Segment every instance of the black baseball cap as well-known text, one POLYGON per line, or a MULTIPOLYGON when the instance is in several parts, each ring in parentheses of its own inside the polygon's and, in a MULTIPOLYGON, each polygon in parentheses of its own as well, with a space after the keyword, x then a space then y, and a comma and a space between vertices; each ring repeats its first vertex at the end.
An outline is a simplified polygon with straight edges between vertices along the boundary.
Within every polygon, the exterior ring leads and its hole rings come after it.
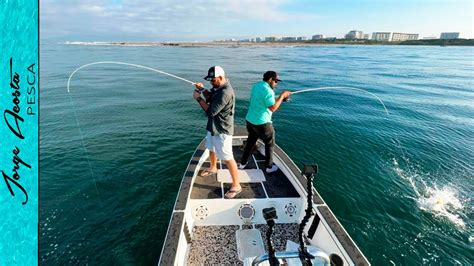
POLYGON ((264 73, 263 78, 264 81, 269 81, 267 80, 273 79, 277 81, 278 82, 283 81, 279 79, 278 80, 278 76, 276 72, 274 71, 268 71, 264 73))

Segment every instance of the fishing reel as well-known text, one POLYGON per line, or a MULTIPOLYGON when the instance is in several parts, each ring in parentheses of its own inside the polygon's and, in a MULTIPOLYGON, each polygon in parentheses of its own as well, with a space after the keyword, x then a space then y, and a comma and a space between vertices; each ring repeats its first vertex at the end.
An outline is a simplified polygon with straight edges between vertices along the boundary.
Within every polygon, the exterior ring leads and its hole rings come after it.
POLYGON ((206 89, 204 88, 198 88, 200 89, 196 88, 195 87, 194 91, 200 93, 201 93, 206 89))
POLYGON ((210 97, 211 93, 209 90, 204 87, 202 88, 195 88, 194 91, 201 94, 207 99, 210 97))

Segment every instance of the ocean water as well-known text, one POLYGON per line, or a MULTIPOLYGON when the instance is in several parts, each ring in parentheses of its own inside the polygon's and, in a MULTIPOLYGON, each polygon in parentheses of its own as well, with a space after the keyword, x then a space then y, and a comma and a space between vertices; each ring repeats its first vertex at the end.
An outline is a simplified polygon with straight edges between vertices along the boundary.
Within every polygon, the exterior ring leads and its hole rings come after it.
POLYGON ((94 45, 70 45, 44 42, 41 47, 40 206, 40 262, 47 265, 86 264, 152 265, 158 261, 171 213, 183 174, 192 153, 205 134, 206 118, 192 98, 193 87, 188 83, 149 71, 128 66, 96 65, 79 70, 71 80, 71 94, 67 93, 66 84, 70 74, 82 65, 98 61, 118 61, 143 65, 171 73, 192 81, 201 81, 210 65, 221 65, 228 74, 237 96, 236 123, 243 125, 249 101, 250 87, 267 70, 277 70, 283 80, 277 88, 277 94, 284 89, 295 90, 333 86, 348 86, 366 90, 380 97, 388 109, 388 115, 373 95, 353 90, 321 91, 296 94, 274 114, 277 142, 298 165, 308 161, 318 163, 321 169, 314 184, 329 206, 373 265, 468 265, 474 262, 473 200, 474 178, 474 47, 370 46, 252 47, 131 47, 94 45))

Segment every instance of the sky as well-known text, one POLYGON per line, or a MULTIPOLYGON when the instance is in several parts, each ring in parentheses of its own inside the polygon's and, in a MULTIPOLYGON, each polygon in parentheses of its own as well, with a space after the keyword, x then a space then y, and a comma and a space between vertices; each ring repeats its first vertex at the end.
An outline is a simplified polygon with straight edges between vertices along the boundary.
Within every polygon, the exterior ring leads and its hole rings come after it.
POLYGON ((422 37, 439 37, 441 32, 460 32, 460 38, 474 38, 474 1, 469 0, 315 0, 40 0, 40 33, 42 39, 69 41, 208 41, 234 38, 239 39, 272 36, 282 37, 289 36, 304 36, 309 38, 316 34, 323 34, 327 37, 342 37, 351 30, 359 30, 370 34, 377 31, 390 32, 417 33, 422 37))

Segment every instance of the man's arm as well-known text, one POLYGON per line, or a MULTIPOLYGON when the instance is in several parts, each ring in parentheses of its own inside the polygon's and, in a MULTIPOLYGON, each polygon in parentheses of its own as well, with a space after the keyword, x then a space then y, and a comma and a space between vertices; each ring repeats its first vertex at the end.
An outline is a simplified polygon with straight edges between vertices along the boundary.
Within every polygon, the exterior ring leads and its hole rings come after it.
POLYGON ((291 93, 289 91, 285 91, 281 93, 275 102, 275 104, 271 106, 268 107, 268 109, 272 112, 274 112, 278 110, 280 106, 284 99, 288 98, 291 93))
POLYGON ((200 93, 196 91, 194 91, 193 96, 193 97, 197 102, 198 100, 198 102, 202 109, 206 112, 208 110, 209 106, 206 101, 202 98, 200 93))

